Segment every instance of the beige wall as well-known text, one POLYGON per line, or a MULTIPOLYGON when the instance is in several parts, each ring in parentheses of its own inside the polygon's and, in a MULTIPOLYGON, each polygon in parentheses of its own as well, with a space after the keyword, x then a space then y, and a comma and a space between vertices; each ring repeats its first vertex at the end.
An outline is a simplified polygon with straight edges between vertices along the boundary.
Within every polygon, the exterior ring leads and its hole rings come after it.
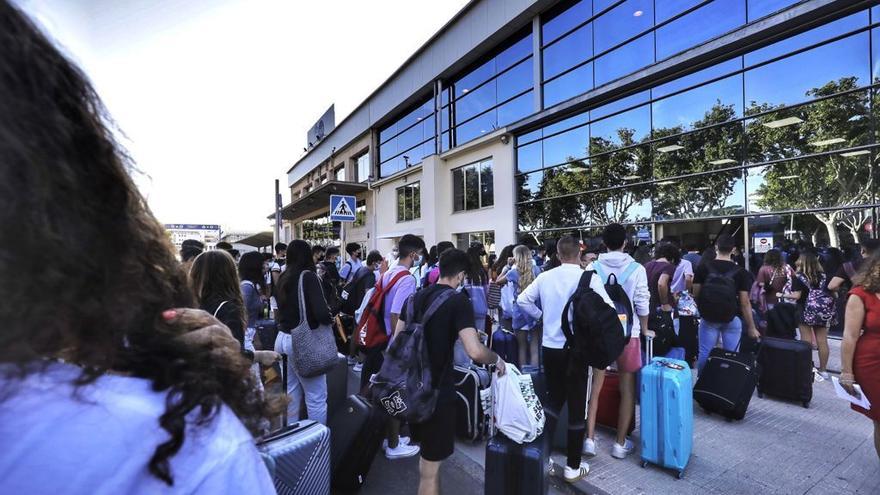
POLYGON ((393 238, 403 233, 412 233, 423 236, 428 247, 442 241, 454 241, 454 234, 483 231, 494 231, 497 246, 515 242, 515 206, 514 170, 515 156, 511 138, 505 145, 500 138, 505 133, 501 130, 442 155, 432 155, 424 159, 420 166, 415 167, 406 174, 395 178, 378 186, 376 208, 369 215, 376 214, 376 244, 369 244, 387 254, 393 246, 393 238), (488 158, 492 158, 494 177, 494 206, 472 211, 453 213, 452 170, 488 158), (409 222, 397 222, 396 188, 415 181, 420 181, 421 206, 421 219, 409 222))

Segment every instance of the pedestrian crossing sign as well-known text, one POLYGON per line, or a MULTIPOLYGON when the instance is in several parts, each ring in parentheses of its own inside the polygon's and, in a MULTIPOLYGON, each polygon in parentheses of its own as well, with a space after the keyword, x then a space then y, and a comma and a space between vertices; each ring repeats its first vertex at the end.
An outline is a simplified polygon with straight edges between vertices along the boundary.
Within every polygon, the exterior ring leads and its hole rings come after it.
POLYGON ((351 222, 356 220, 355 210, 356 198, 353 196, 331 195, 330 200, 330 221, 351 222))

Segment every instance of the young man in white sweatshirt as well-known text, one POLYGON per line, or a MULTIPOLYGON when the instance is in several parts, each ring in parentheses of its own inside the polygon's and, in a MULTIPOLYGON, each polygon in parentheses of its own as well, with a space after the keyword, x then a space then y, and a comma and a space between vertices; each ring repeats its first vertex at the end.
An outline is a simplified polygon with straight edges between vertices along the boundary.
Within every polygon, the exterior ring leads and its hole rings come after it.
MULTIPOLYGON (((566 339, 561 328, 561 317, 564 306, 577 288, 584 271, 580 266, 580 242, 569 235, 559 240, 557 244, 557 254, 561 263, 559 267, 542 273, 518 296, 517 303, 521 309, 534 318, 543 320, 542 352, 548 395, 548 400, 545 409, 547 421, 544 434, 549 438, 553 438, 562 406, 567 402, 569 416, 566 466, 563 474, 566 481, 573 483, 585 477, 589 471, 589 464, 581 460, 585 429, 586 389, 588 372, 586 364, 570 366, 570 351, 565 349, 566 339)), ((593 276, 589 287, 602 296, 606 303, 614 307, 598 277, 593 276)))
MULTIPOLYGON (((650 298, 647 275, 644 267, 623 251, 626 244, 626 232, 624 227, 619 224, 611 224, 606 227, 603 233, 603 241, 609 252, 601 254, 592 265, 604 285, 613 273, 633 306, 633 322, 629 341, 617 362, 621 397, 618 418, 617 437, 610 454, 615 458, 624 459, 634 448, 632 441, 626 437, 628 426, 633 419, 635 395, 635 374, 642 368, 639 333, 653 336, 653 332, 648 330, 649 302, 650 298)), ((599 402, 599 396, 605 377, 605 370, 594 369, 588 419, 588 434, 583 447, 584 455, 596 456, 595 428, 599 402)))

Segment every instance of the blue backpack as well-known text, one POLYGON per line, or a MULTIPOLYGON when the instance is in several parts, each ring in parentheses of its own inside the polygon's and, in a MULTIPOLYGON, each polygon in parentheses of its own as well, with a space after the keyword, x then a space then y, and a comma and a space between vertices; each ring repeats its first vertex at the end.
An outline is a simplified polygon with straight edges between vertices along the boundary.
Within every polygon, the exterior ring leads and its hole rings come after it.
POLYGON ((456 291, 450 288, 437 295, 420 319, 415 316, 415 294, 408 299, 406 313, 406 327, 392 341, 387 351, 380 371, 370 379, 370 388, 374 402, 393 418, 412 423, 421 423, 427 421, 434 413, 439 393, 432 373, 424 331, 425 325, 438 310, 456 291))

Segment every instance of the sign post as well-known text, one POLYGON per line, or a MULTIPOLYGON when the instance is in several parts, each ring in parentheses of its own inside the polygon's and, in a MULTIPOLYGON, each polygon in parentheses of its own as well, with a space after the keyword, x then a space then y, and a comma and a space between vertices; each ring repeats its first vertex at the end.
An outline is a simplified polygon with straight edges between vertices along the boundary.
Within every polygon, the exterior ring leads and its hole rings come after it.
MULTIPOLYGON (((356 200, 355 196, 336 195, 330 195, 330 218, 331 222, 354 222, 356 219, 356 200)), ((345 253, 345 226, 340 224, 340 236, 341 248, 345 253)))

